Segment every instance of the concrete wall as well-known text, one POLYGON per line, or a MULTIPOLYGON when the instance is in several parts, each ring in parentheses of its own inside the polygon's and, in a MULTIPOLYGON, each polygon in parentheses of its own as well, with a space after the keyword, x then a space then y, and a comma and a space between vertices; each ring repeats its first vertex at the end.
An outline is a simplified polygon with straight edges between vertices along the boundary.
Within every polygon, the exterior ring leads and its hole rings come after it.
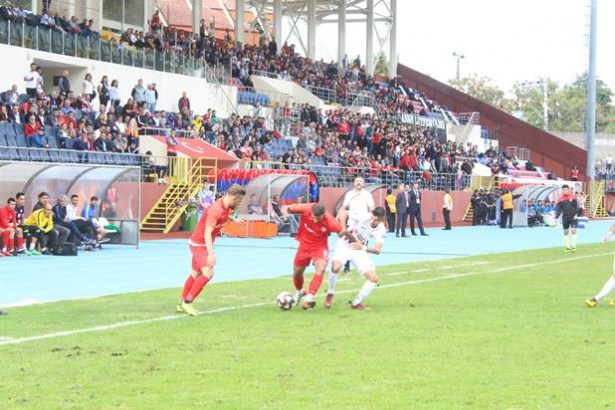
POLYGON ((286 94, 292 96, 292 102, 300 104, 307 103, 313 106, 320 108, 324 107, 324 102, 313 94, 294 82, 258 76, 250 76, 254 84, 254 88, 258 91, 265 91, 286 94))
MULTIPOLYGON (((178 111, 177 103, 183 91, 187 92, 193 110, 197 113, 205 113, 208 108, 216 109, 220 118, 230 116, 229 107, 226 100, 220 97, 219 92, 213 84, 208 83, 205 79, 126 66, 74 57, 66 56, 1 44, 0 49, 4 63, 2 67, 3 83, 0 87, 3 91, 13 84, 17 85, 20 93, 25 93, 24 75, 29 71, 29 63, 34 62, 42 67, 46 92, 50 92, 59 88, 53 86, 53 76, 61 75, 64 69, 70 70, 71 89, 80 94, 82 90, 82 82, 86 73, 92 74, 94 84, 98 85, 103 75, 108 75, 110 83, 112 79, 118 79, 122 104, 125 103, 138 79, 143 79, 144 85, 155 82, 159 93, 159 99, 156 110, 178 111)), ((222 86, 232 101, 237 101, 237 87, 222 86)), ((94 102, 94 106, 98 109, 98 97, 94 102)))

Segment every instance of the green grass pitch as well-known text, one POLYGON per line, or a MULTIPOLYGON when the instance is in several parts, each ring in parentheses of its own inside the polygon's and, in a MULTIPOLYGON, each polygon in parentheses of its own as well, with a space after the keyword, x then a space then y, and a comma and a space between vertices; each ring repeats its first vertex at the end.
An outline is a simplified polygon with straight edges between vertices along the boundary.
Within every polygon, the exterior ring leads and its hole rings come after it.
POLYGON ((615 393, 609 371, 615 360, 613 336, 615 312, 606 299, 595 309, 587 309, 582 301, 599 290, 612 268, 612 248, 599 244, 583 246, 575 254, 564 254, 560 248, 380 267, 381 286, 366 302, 370 312, 350 311, 348 303, 363 282, 355 272, 338 284, 338 293, 332 310, 322 308, 322 291, 314 311, 280 311, 272 301, 279 292, 293 288, 291 278, 212 284, 205 289, 195 306, 208 314, 192 318, 173 313, 180 288, 18 308, 0 319, 0 408, 69 409, 73 408, 168 409, 326 409, 493 408, 594 408, 615 406, 615 393))

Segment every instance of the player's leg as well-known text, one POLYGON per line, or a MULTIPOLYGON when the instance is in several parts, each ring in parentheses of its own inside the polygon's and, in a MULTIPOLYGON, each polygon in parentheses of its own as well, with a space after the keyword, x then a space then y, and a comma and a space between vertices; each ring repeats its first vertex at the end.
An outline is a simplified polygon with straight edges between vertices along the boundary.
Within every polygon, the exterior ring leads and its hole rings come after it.
POLYGON ((307 262, 299 260, 295 259, 295 264, 293 268, 293 282, 296 290, 295 297, 294 306, 297 306, 300 302, 302 298, 306 295, 306 291, 303 289, 304 283, 304 272, 309 264, 309 258, 307 262))
POLYGON ((570 251, 570 247, 569 230, 569 221, 562 221, 563 226, 564 238, 565 247, 565 251, 568 252, 570 251))
POLYGON ((184 312, 193 316, 198 313, 190 304, 194 301, 211 278, 213 274, 213 271, 206 267, 208 255, 206 247, 189 246, 192 255, 191 272, 189 276, 186 280, 183 289, 180 302, 177 308, 178 312, 184 312))
MULTIPOLYGON (((315 259, 314 262, 315 272, 310 283, 309 289, 302 307, 305 310, 310 309, 315 307, 315 301, 313 300, 315 295, 318 291, 322 283, 323 279, 324 272, 328 263, 328 261, 325 254, 325 258, 315 259)), ((323 251, 326 253, 328 251, 323 251)))
POLYGON ((349 259, 346 254, 347 253, 344 248, 340 246, 336 246, 333 254, 331 271, 328 276, 328 286, 327 293, 325 297, 324 308, 331 308, 335 292, 335 286, 337 282, 339 273, 342 267, 342 261, 349 259))
POLYGON ((577 240, 577 225, 576 220, 574 220, 571 225, 570 231, 571 233, 571 248, 572 252, 576 252, 577 240))
POLYGON ((13 255, 12 250, 14 250, 14 237, 15 233, 14 229, 10 228, 7 228, 2 231, 3 243, 2 252, 4 256, 11 256, 13 255))
POLYGON ((25 250, 24 239, 24 235, 23 230, 21 227, 17 227, 15 231, 15 235, 16 247, 17 245, 16 251, 20 254, 25 254, 26 248, 25 250))
POLYGON ((379 278, 376 273, 375 265, 366 252, 357 252, 354 262, 356 265, 358 270, 364 274, 365 281, 356 298, 352 301, 351 308, 358 310, 368 310, 362 303, 373 291, 378 285, 379 278))
MULTIPOLYGON (((596 295, 589 299, 585 301, 588 307, 595 307, 601 299, 606 296, 615 289, 615 268, 613 273, 605 283, 600 291, 596 295)), ((615 306, 615 300, 610 302, 610 306, 615 306)), ((614 264, 615 266, 615 259, 614 264)))

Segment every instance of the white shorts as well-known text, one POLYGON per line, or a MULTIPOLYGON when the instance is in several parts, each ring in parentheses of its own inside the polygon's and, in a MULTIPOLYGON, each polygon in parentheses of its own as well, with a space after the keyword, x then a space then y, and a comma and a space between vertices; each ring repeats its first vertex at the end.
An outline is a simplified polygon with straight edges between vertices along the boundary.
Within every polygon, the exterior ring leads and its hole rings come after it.
POLYGON ((353 249, 348 248, 345 244, 341 243, 335 246, 333 254, 332 261, 336 261, 343 264, 347 261, 350 261, 362 275, 371 270, 375 270, 375 266, 373 262, 366 251, 353 249))

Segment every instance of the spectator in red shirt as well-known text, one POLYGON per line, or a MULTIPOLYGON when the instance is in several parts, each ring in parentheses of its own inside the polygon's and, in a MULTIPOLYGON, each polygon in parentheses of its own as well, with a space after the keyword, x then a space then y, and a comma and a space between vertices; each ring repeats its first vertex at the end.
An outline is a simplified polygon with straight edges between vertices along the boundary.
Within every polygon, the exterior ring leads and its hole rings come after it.
POLYGON ((16 204, 16 200, 13 198, 9 198, 6 207, 0 208, 0 233, 2 236, 2 252, 0 252, 0 256, 15 256, 15 237, 17 244, 17 251, 20 253, 25 253, 23 237, 23 230, 17 225, 16 204))
POLYGON ((32 115, 29 119, 28 123, 24 127, 24 133, 27 139, 29 146, 35 148, 49 148, 49 146, 46 142, 42 128, 41 124, 36 121, 36 117, 32 115))

